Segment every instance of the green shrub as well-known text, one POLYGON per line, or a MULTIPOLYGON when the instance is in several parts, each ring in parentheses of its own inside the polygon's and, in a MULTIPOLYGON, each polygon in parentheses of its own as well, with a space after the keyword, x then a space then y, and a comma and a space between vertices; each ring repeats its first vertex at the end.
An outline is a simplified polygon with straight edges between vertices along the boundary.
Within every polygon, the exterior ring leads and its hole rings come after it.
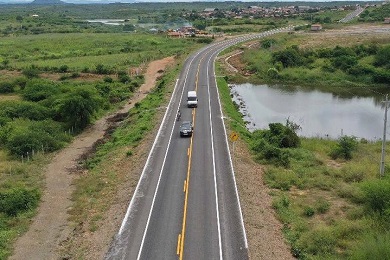
POLYGON ((342 158, 348 160, 352 159, 352 152, 356 150, 358 143, 356 137, 352 136, 343 136, 339 138, 337 146, 333 149, 332 150, 330 155, 333 159, 342 158))
POLYGON ((388 45, 379 49, 377 54, 375 55, 375 59, 374 64, 377 66, 382 66, 386 68, 390 68, 390 45, 388 45))
POLYGON ((123 83, 127 83, 131 82, 131 78, 130 77, 127 73, 126 71, 119 71, 118 74, 118 80, 123 83))
POLYGON ((26 101, 5 101, 0 103, 0 116, 7 117, 11 119, 20 118, 24 118, 32 120, 43 120, 50 117, 51 113, 50 109, 44 107, 37 103, 26 101))
POLYGON ((70 126, 73 126, 77 129, 82 129, 86 127, 91 121, 96 112, 97 112, 103 103, 103 102, 96 89, 89 89, 80 87, 68 93, 62 98, 57 101, 57 115, 62 121, 66 123, 70 126))
POLYGON ((375 260, 390 259, 390 232, 388 231, 386 232, 367 234, 361 238, 361 242, 356 246, 352 249, 351 255, 349 259, 353 260, 357 260, 366 259, 375 260))
POLYGON ((390 182, 386 180, 375 180, 367 181, 361 184, 361 188, 363 192, 364 202, 367 207, 367 212, 374 212, 378 213, 382 216, 390 217, 390 182))
POLYGON ((43 148, 47 151, 53 151, 62 148, 66 142, 70 141, 70 136, 66 135, 59 123, 51 120, 37 121, 32 121, 25 119, 17 119, 10 122, 0 129, 0 142, 9 150, 11 154, 20 156, 29 153, 30 155, 33 150, 36 152, 43 148))
POLYGON ((296 46, 291 46, 293 47, 289 47, 282 51, 278 51, 273 53, 272 56, 272 62, 274 63, 281 62, 285 68, 290 67, 295 67, 300 66, 304 64, 304 59, 300 52, 299 48, 296 46))
POLYGON ((313 208, 309 206, 305 206, 304 209, 304 215, 308 217, 314 216, 315 212, 315 210, 313 208))
POLYGON ((34 78, 38 78, 39 76, 40 71, 36 68, 37 67, 32 66, 31 67, 24 69, 22 72, 23 75, 30 79, 34 78))
POLYGON ((329 209, 330 207, 330 203, 326 200, 323 198, 318 199, 315 203, 315 208, 318 213, 322 214, 326 213, 329 209))
POLYGON ((48 98, 59 93, 60 93, 60 91, 57 85, 53 84, 51 84, 41 81, 37 80, 39 81, 32 81, 28 82, 22 93, 22 95, 25 100, 37 102, 48 98))
POLYGON ((69 67, 66 65, 61 65, 58 70, 59 72, 64 73, 68 71, 69 67))
POLYGON ((318 227, 302 235, 297 242, 298 247, 302 249, 302 251, 307 254, 325 257, 326 255, 330 255, 335 252, 335 248, 337 241, 337 237, 333 233, 331 229, 327 227, 318 227))
POLYGON ((113 79, 111 77, 107 76, 105 77, 104 77, 103 81, 107 83, 112 83, 113 81, 113 79))
POLYGON ((35 209, 40 199, 40 192, 36 189, 30 190, 23 188, 13 188, 13 189, 1 192, 0 193, 0 211, 10 216, 15 216, 23 212, 30 210, 35 209))
POLYGON ((12 83, 8 82, 0 82, 0 93, 6 94, 4 93, 10 93, 14 92, 14 85, 12 83))
POLYGON ((108 74, 112 73, 111 72, 111 70, 102 64, 98 64, 97 66, 96 64, 95 73, 103 75, 108 74))
POLYGON ((21 90, 23 90, 27 84, 28 80, 26 77, 17 77, 19 78, 15 78, 13 82, 15 86, 19 86, 21 90))
POLYGON ((358 62, 357 57, 353 56, 341 55, 343 56, 337 56, 333 58, 332 59, 332 65, 336 68, 340 69, 345 72, 349 70, 348 69, 352 68, 357 65, 358 62))
POLYGON ((384 69, 376 69, 373 73, 372 78, 373 76, 373 81, 376 83, 386 83, 390 82, 390 72, 388 70, 384 69))
POLYGON ((297 176, 294 172, 289 170, 289 171, 277 169, 271 169, 273 168, 265 170, 265 174, 266 182, 271 188, 278 189, 285 191, 290 190, 290 189, 295 183, 298 177, 297 176))

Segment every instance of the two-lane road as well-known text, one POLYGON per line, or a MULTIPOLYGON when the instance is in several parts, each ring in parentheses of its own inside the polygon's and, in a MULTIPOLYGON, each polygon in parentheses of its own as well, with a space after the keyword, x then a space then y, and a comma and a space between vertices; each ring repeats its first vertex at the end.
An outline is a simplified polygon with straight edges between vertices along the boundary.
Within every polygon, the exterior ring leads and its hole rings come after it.
POLYGON ((290 30, 290 27, 278 30, 227 40, 207 46, 188 58, 184 65, 149 156, 121 227, 107 254, 106 259, 227 259, 248 259, 248 248, 242 216, 226 134, 218 91, 215 80, 214 61, 220 51, 232 45, 278 32, 290 30), (175 120, 178 109, 182 112, 181 121, 192 120, 194 125, 194 135, 188 139, 179 136, 179 122, 175 120), (186 107, 186 94, 192 90, 196 90, 199 98, 198 107, 193 109, 186 107))

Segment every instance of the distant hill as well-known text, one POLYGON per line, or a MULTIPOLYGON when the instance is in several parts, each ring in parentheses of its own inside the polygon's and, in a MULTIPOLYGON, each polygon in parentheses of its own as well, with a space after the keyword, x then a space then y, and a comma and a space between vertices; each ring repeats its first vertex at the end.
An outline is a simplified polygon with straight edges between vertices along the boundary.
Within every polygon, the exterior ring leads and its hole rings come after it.
POLYGON ((35 0, 29 4, 38 5, 59 5, 66 4, 66 3, 60 0, 35 0))

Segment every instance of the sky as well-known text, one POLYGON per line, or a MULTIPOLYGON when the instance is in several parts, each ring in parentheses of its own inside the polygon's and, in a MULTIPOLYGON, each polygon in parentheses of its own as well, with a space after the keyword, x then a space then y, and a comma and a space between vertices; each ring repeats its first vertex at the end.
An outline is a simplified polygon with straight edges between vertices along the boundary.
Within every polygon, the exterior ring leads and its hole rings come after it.
MULTIPOLYGON (((74 4, 81 3, 109 3, 120 2, 124 3, 129 2, 202 2, 206 1, 215 2, 219 2, 228 1, 226 0, 62 0, 63 2, 70 3, 76 3, 74 4)), ((341 1, 339 0, 236 0, 234 1, 247 2, 273 2, 271 1, 284 2, 304 1, 311 2, 320 2, 337 1, 341 1)), ((7 3, 11 4, 18 3, 29 3, 33 1, 34 0, 0 0, 0 3, 7 3)), ((367 2, 374 1, 376 0, 366 0, 363 2, 367 2)))

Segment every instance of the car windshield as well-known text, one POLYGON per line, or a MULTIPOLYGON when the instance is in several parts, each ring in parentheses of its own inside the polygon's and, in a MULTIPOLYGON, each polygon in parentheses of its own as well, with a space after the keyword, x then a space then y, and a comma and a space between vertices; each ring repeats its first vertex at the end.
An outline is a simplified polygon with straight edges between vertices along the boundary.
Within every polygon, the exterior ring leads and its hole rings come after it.
POLYGON ((191 122, 183 122, 181 126, 183 128, 191 128, 191 122))
POLYGON ((196 97, 188 97, 188 101, 196 101, 197 100, 196 97))

